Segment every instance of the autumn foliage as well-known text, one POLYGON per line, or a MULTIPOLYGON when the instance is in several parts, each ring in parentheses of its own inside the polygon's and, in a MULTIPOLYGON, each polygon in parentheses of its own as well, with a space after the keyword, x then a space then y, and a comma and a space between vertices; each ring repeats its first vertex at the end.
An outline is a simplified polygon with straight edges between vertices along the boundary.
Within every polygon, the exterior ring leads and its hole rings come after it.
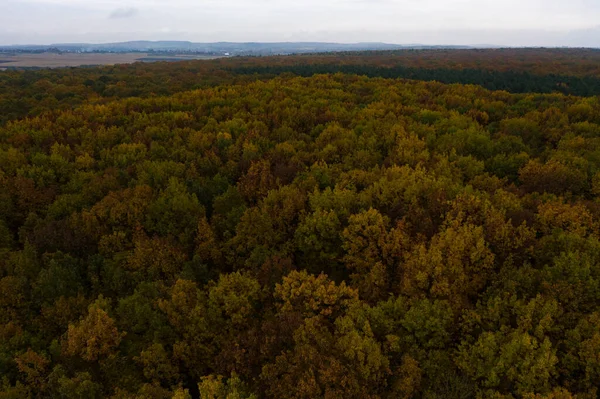
MULTIPOLYGON (((361 76, 349 73, 267 76, 233 72, 225 60, 206 63, 139 65, 95 69, 0 73, 5 93, 18 86, 27 109, 5 108, 0 137, 0 398, 295 398, 556 398, 597 398, 600 383, 600 98, 488 90, 478 86, 361 76), (181 79, 163 79, 174 70, 181 79), (114 83, 120 75, 128 84, 114 83)), ((235 68, 248 68, 364 62, 374 56, 372 67, 383 68, 395 57, 436 66, 446 59, 465 60, 465 67, 477 64, 463 51, 433 55, 426 53, 296 57, 233 60, 235 68)), ((596 70, 572 65, 564 54, 539 50, 534 73, 559 71, 570 76, 595 76, 596 70), (544 66, 554 56, 557 64, 544 66)), ((499 64, 493 71, 512 70, 499 64)), ((1 101, 15 101, 12 93, 1 101)))

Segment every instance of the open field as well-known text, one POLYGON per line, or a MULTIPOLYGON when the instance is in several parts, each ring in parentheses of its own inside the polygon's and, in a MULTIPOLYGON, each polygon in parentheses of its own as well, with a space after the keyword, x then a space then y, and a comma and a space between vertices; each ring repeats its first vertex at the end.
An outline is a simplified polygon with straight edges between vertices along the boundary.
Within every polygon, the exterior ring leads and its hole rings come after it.
POLYGON ((61 54, 53 53, 41 53, 39 54, 0 54, 0 69, 18 67, 39 67, 46 68, 69 67, 92 65, 103 65, 126 64, 141 61, 147 62, 210 59, 219 58, 218 56, 196 55, 161 55, 149 53, 65 53, 61 54))

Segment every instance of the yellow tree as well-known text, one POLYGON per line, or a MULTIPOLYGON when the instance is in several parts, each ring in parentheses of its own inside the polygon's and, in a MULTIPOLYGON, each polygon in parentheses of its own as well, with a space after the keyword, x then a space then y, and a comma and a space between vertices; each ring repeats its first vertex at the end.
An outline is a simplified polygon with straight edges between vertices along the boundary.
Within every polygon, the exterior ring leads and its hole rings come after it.
POLYGON ((87 361, 92 362, 100 360, 116 353, 116 351, 125 333, 118 330, 115 322, 104 308, 107 308, 107 301, 101 297, 89 306, 87 315, 77 323, 69 324, 66 340, 63 349, 64 353, 71 356, 78 356, 87 361))
POLYGON ((417 246, 400 267, 400 275, 399 290, 402 294, 413 296, 446 299, 452 303, 454 307, 460 308, 468 304, 472 298, 476 297, 486 285, 493 271, 494 257, 485 240, 482 228, 469 224, 462 224, 455 220, 448 223, 443 231, 433 237, 428 245, 422 244, 417 246))

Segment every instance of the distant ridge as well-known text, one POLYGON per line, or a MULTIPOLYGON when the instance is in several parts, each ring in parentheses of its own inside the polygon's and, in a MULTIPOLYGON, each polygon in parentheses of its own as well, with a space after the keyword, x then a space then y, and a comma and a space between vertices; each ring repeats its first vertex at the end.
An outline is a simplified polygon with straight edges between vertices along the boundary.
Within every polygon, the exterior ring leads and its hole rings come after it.
POLYGON ((354 43, 300 42, 230 42, 198 43, 186 41, 129 41, 125 42, 97 44, 83 43, 62 43, 46 45, 20 45, 0 46, 0 51, 42 52, 46 51, 67 52, 167 52, 180 52, 201 53, 221 55, 258 55, 312 53, 349 51, 388 50, 413 49, 462 49, 475 48, 470 46, 447 46, 443 45, 435 46, 417 44, 403 45, 376 42, 354 43))

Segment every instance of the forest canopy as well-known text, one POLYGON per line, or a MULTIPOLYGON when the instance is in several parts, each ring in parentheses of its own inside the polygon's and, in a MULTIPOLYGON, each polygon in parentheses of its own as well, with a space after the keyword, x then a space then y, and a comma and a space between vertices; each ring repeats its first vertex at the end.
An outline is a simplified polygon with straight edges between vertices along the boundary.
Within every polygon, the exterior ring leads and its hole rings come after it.
MULTIPOLYGON (((355 64, 381 71, 393 53, 357 55, 283 57, 43 71, 0 72, 1 120, 0 142, 0 398, 454 398, 596 399, 600 376, 600 99, 561 93, 491 91, 476 85, 400 79, 351 71, 355 64), (326 74, 298 72, 300 67, 317 72, 328 61, 326 74)), ((447 65, 444 70, 512 74, 527 83, 531 76, 544 76, 536 66, 529 70, 510 49, 515 69, 473 68, 477 60, 462 52, 440 52, 439 59, 417 52, 404 58, 430 62, 434 70, 448 58, 464 57, 464 70, 447 65)), ((539 50, 531 56, 542 66, 555 55, 559 75, 598 80, 600 76, 569 65, 571 55, 595 57, 597 53, 539 50)))

